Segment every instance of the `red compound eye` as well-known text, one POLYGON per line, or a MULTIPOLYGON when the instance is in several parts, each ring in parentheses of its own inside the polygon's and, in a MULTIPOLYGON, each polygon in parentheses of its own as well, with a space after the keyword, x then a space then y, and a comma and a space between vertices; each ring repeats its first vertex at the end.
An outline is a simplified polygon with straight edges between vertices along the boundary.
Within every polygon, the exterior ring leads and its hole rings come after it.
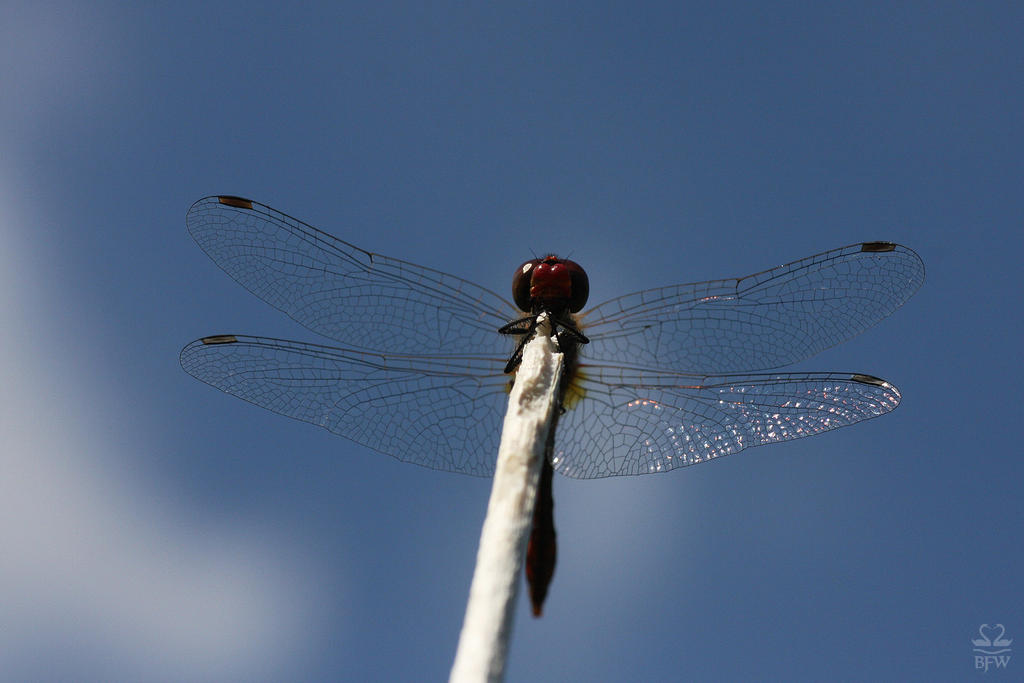
POLYGON ((516 271, 513 277, 513 298, 515 303, 521 311, 530 312, 532 308, 530 296, 530 291, 533 269, 543 261, 540 259, 533 259, 522 264, 516 271))
POLYGON ((574 313, 582 309, 589 295, 589 281, 584 270, 575 262, 550 255, 542 259, 533 259, 522 264, 515 274, 513 280, 513 296, 516 304, 522 311, 533 312, 538 307, 567 309, 574 313))

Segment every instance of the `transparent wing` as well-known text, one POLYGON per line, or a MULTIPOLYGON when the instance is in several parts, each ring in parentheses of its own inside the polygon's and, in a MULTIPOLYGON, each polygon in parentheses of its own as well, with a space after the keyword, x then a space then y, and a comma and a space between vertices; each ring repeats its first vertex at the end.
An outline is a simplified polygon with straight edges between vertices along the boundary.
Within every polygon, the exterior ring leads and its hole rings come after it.
POLYGON ((867 242, 832 250, 747 277, 680 285, 643 291, 616 298, 590 309, 578 319, 591 343, 581 349, 581 357, 592 363, 622 363, 636 367, 658 367, 702 374, 714 374, 765 370, 793 364, 854 336, 888 316, 920 288, 924 278, 924 266, 917 254, 907 247, 887 242, 867 242))
MULTIPOLYGON (((473 356, 391 356, 267 338, 224 335, 195 340, 181 351, 181 365, 193 376, 225 392, 278 413, 316 425, 398 459, 436 469, 489 477, 493 472, 507 396, 508 378, 502 372, 504 359, 473 356)), ((662 472, 734 453, 749 447, 817 434, 887 413, 897 406, 901 397, 895 385, 867 375, 822 373, 731 375, 707 377, 606 366, 585 366, 570 389, 556 433, 555 469, 568 477, 589 478, 662 472)))
POLYGON ((754 446, 799 438, 842 427, 891 412, 900 402, 900 393, 894 385, 868 375, 820 373, 732 375, 701 378, 674 373, 638 371, 612 367, 585 366, 566 400, 567 412, 561 416, 556 435, 554 462, 556 471, 576 479, 661 472, 710 460, 754 446))
POLYGON ((518 315, 514 307, 498 295, 466 280, 424 267, 364 251, 258 202, 234 197, 214 196, 198 200, 188 211, 186 222, 192 237, 219 267, 257 296, 315 332, 348 345, 401 354, 504 352, 512 343, 494 331, 518 315))
POLYGON ((225 392, 272 411, 316 425, 398 459, 436 469, 489 477, 493 473, 506 401, 507 376, 502 372, 506 359, 474 356, 390 356, 267 338, 224 335, 195 340, 181 351, 181 364, 189 374, 225 392))

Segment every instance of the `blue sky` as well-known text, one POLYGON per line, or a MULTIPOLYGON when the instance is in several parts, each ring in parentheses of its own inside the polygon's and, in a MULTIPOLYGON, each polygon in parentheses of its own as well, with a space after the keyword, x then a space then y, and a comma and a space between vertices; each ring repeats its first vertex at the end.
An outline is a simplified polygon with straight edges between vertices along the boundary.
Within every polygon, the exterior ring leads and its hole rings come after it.
POLYGON ((0 371, 0 671, 13 680, 437 680, 448 676, 464 609, 489 482, 402 464, 320 430, 255 408, 190 379, 178 366, 178 350, 196 336, 229 332, 321 341, 244 291, 214 266, 185 233, 183 216, 194 199, 216 192, 250 196, 365 248, 451 272, 503 293, 514 267, 536 252, 568 253, 590 273, 592 302, 642 288, 745 274, 856 241, 892 240, 914 247, 929 269, 923 289, 888 321, 797 369, 865 372, 899 385, 904 402, 894 414, 852 428, 650 477, 554 482, 561 556, 543 620, 533 620, 521 598, 507 680, 966 679, 976 675, 970 643, 982 623, 1004 623, 1009 637, 1024 638, 1020 438, 1021 403, 1022 97, 1024 11, 1012 3, 750 3, 688 7, 680 3, 316 4, 285 6, 12 2, 0 10, 0 371))

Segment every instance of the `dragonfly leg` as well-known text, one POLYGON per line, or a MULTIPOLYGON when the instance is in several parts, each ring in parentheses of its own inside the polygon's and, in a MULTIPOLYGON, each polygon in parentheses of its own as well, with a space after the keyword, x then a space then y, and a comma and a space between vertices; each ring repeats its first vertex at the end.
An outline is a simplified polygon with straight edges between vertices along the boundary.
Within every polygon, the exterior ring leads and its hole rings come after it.
POLYGON ((521 361, 524 348, 530 339, 537 326, 538 316, 534 315, 512 321, 498 329, 499 334, 516 335, 521 337, 512 355, 504 368, 504 373, 508 374, 512 373, 521 361))
POLYGON ((511 321, 498 329, 499 334, 514 335, 529 335, 535 329, 538 317, 536 314, 511 321))
POLYGON ((578 328, 574 323, 558 317, 551 317, 550 319, 557 334, 564 333, 569 337, 577 344, 588 344, 589 340, 578 328))

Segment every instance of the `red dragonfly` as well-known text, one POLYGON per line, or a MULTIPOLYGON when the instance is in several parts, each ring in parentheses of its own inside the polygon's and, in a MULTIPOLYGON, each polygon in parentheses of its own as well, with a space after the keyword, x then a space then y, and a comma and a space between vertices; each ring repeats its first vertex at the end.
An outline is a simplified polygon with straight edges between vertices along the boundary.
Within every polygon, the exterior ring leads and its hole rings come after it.
POLYGON ((552 319, 557 340, 566 357, 559 421, 542 474, 526 567, 534 613, 539 614, 554 567, 555 547, 551 492, 552 472, 579 479, 670 471, 760 445, 821 433, 891 412, 901 400, 898 388, 883 379, 860 373, 774 372, 852 337, 888 316, 918 290, 924 279, 924 264, 913 250, 890 242, 866 242, 835 249, 745 277, 663 287, 617 297, 579 313, 587 299, 587 276, 576 263, 552 256, 525 262, 514 275, 514 305, 493 291, 446 273, 363 250, 264 205, 240 197, 214 196, 197 201, 186 215, 189 232, 214 262, 249 291, 311 330, 347 346, 330 346, 262 337, 223 334, 199 338, 182 349, 180 363, 189 374, 221 390, 278 413, 316 425, 398 459, 436 469, 487 477, 493 474, 507 391, 523 344, 540 312, 552 319))

